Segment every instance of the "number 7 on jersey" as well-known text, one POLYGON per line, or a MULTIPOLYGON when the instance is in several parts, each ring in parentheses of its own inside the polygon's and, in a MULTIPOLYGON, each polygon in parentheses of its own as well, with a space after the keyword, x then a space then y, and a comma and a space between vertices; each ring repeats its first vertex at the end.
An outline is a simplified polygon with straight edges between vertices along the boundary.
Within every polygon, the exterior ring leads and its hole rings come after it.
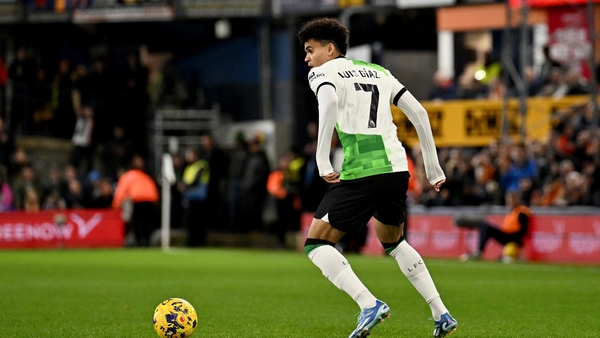
POLYGON ((379 91, 377 85, 360 83, 354 83, 355 90, 360 91, 371 92, 371 100, 369 118, 368 124, 368 128, 376 128, 377 122, 377 112, 379 101, 379 91))

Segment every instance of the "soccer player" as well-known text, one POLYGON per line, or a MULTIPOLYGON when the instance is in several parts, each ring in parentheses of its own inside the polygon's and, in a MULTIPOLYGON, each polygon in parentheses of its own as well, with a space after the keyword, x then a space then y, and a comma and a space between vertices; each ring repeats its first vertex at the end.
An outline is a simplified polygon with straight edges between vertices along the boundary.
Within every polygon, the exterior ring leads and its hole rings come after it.
POLYGON ((322 17, 305 23, 297 35, 306 53, 305 61, 311 69, 307 79, 318 100, 319 121, 316 159, 320 176, 331 185, 315 213, 305 244, 305 251, 310 259, 335 286, 344 291, 357 302, 361 310, 356 328, 349 337, 366 337, 374 327, 391 315, 387 304, 375 297, 356 276, 346 259, 334 246, 344 234, 358 231, 365 226, 371 217, 375 217, 375 231, 384 248, 398 263, 401 270, 430 306, 434 320, 433 337, 442 337, 454 331, 458 324, 445 307, 421 256, 406 241, 403 235, 403 224, 405 220, 406 198, 409 177, 406 153, 398 138, 391 114, 390 103, 399 107, 407 116, 415 127, 420 140, 428 180, 438 192, 446 178, 440 166, 427 113, 422 106, 390 72, 379 65, 346 59, 348 31, 338 20, 322 17), (344 160, 340 174, 334 171, 329 158, 330 146, 335 127, 344 150, 344 160))

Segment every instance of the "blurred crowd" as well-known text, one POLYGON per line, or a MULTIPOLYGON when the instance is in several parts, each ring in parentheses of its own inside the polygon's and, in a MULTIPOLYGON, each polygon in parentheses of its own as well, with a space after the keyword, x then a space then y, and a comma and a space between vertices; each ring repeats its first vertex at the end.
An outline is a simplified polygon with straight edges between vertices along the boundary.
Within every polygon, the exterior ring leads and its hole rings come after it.
MULTIPOLYGON (((144 122, 152 100, 147 69, 140 64, 138 53, 128 54, 124 68, 112 72, 102 58, 95 59, 89 68, 81 63, 73 68, 68 60, 60 60, 50 77, 48 68, 36 63, 20 48, 13 63, 0 76, 3 85, 11 80, 13 90, 10 105, 10 123, 0 117, 0 211, 21 210, 31 212, 77 208, 116 208, 121 210, 139 245, 148 245, 151 231, 158 227, 158 205, 159 195, 155 178, 148 176, 145 161, 147 131, 144 122), (69 163, 63 166, 56 164, 37 172, 27 151, 16 144, 15 135, 40 135, 71 140, 72 148, 69 163), (146 186, 140 195, 126 195, 124 187, 137 182, 146 186)), ((186 228, 189 234, 188 246, 204 246, 208 231, 250 232, 267 231, 275 233, 283 246, 287 232, 299 230, 301 213, 315 211, 328 186, 319 176, 315 158, 318 124, 312 122, 307 125, 305 143, 296 145, 277 159, 267 158, 261 136, 237 134, 232 148, 222 148, 212 134, 201 135, 199 146, 172 153, 176 181, 172 186, 171 223, 174 228, 186 228), (276 213, 275 220, 264 216, 268 205, 273 205, 276 213)), ((584 205, 600 206, 600 128, 593 123, 593 107, 588 104, 555 113, 548 141, 493 140, 486 148, 439 148, 439 157, 448 179, 440 193, 435 193, 425 177, 420 150, 417 146, 407 150, 412 177, 409 191, 410 203, 430 206, 503 205, 506 191, 519 191, 528 206, 561 206, 584 205)), ((489 60, 473 70, 473 74, 483 70, 476 82, 454 89, 454 82, 438 75, 431 99, 484 98, 501 97, 504 89, 497 87, 501 68, 489 60)), ((586 84, 548 59, 538 76, 531 79, 532 95, 549 95, 558 96, 587 93, 586 84)), ((331 151, 333 167, 340 171, 343 153, 338 140, 334 138, 331 151)))
MULTIPOLYGON (((479 53, 475 61, 466 65, 462 73, 455 77, 450 76, 439 71, 435 73, 428 99, 435 100, 502 99, 506 96, 511 97, 518 97, 517 87, 511 78, 507 87, 504 83, 503 76, 504 71, 498 58, 491 52, 479 53)), ((543 48, 544 61, 536 71, 530 66, 525 71, 525 80, 528 84, 527 95, 531 97, 536 96, 559 98, 570 95, 590 94, 590 83, 578 68, 567 67, 552 59, 549 52, 549 46, 543 48)), ((599 67, 596 72, 600 73, 599 67)))
MULTIPOLYGON (((234 147, 222 149, 211 133, 201 136, 200 145, 172 154, 175 180, 171 188, 171 223, 173 227, 187 229, 190 235, 188 245, 193 246, 205 245, 207 233, 211 231, 241 232, 268 231, 275 234, 284 246, 286 233, 300 230, 300 217, 303 212, 314 212, 328 186, 319 176, 315 158, 318 125, 312 122, 307 125, 308 143, 294 147, 277 159, 269 159, 265 153, 263 139, 258 135, 249 139, 242 133, 236 134, 234 147), (277 218, 269 220, 264 217, 270 199, 273 203, 277 218), (278 164, 273 168, 270 160, 278 164)), ((439 157, 448 181, 437 194, 426 180, 419 146, 408 149, 412 180, 409 189, 409 203, 431 206, 503 205, 506 191, 519 191, 528 206, 564 206, 585 205, 600 206, 600 128, 592 124, 592 106, 588 104, 557 113, 547 142, 528 140, 521 142, 509 140, 495 140, 485 148, 439 148, 439 157)), ((0 211, 23 210, 30 212, 76 208, 115 208, 128 211, 125 202, 128 196, 134 205, 138 202, 151 202, 153 210, 141 214, 158 216, 158 185, 146 172, 143 158, 135 153, 133 143, 125 138, 123 128, 115 127, 115 134, 107 143, 105 155, 97 154, 95 163, 103 163, 103 169, 79 170, 74 164, 46 167, 39 177, 34 170, 28 154, 21 148, 15 147, 13 138, 0 118, 0 211), (125 185, 123 177, 134 169, 153 190, 151 200, 117 194, 119 187, 125 185)), ((335 136, 332 145, 332 164, 339 171, 344 154, 335 136)), ((148 243, 151 231, 159 226, 156 216, 148 220, 139 243, 148 243)))
MULTIPOLYGON (((525 205, 546 207, 551 206, 600 205, 600 128, 593 124, 593 108, 591 104, 568 108, 565 112, 557 113, 547 142, 528 140, 521 142, 506 140, 495 140, 487 147, 478 149, 458 148, 440 150, 440 160, 447 176, 447 182, 439 194, 434 192, 426 181, 422 172, 417 173, 421 183, 412 193, 413 202, 431 206, 441 205, 448 206, 491 204, 489 205, 504 205, 504 193, 511 191, 520 191, 525 205)), ((418 168, 422 168, 420 150, 414 147, 412 154, 418 168)))
POLYGON ((8 124, 7 128, 15 134, 45 136, 67 139, 73 138, 75 133, 79 133, 80 139, 73 142, 94 146, 103 145, 112 135, 114 126, 121 126, 131 137, 139 151, 145 150, 147 112, 150 100, 148 86, 148 69, 140 63, 139 51, 132 51, 114 67, 110 67, 106 59, 102 57, 94 58, 90 63, 82 62, 75 63, 67 58, 61 58, 56 63, 36 61, 43 57, 33 58, 28 48, 23 46, 16 49, 15 58, 6 69, 0 69, 0 73, 5 72, 8 76, 2 84, 2 93, 9 79, 12 87, 9 105, 3 115, 8 124), (77 121, 81 118, 93 122, 87 130, 77 121))

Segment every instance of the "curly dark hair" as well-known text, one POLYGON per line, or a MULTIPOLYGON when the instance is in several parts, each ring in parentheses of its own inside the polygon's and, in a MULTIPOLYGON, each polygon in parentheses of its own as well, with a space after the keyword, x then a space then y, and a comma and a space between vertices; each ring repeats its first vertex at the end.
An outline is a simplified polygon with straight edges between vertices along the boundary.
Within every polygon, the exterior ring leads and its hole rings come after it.
POLYGON ((298 35, 301 45, 312 39, 321 43, 322 44, 333 43, 335 47, 339 50, 342 55, 346 54, 348 46, 348 37, 349 33, 346 27, 336 19, 332 18, 318 18, 305 23, 299 31, 298 35))

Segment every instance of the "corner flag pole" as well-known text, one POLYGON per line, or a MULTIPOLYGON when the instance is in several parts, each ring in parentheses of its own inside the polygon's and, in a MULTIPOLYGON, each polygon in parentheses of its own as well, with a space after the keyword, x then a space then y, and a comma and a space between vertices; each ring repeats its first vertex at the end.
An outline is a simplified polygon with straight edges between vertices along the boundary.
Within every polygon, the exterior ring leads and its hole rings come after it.
POLYGON ((171 205, 171 185, 175 183, 176 180, 174 170, 172 156, 165 152, 162 159, 161 181, 162 189, 162 202, 161 209, 162 207, 161 236, 161 245, 163 250, 167 250, 170 245, 170 227, 171 205))

